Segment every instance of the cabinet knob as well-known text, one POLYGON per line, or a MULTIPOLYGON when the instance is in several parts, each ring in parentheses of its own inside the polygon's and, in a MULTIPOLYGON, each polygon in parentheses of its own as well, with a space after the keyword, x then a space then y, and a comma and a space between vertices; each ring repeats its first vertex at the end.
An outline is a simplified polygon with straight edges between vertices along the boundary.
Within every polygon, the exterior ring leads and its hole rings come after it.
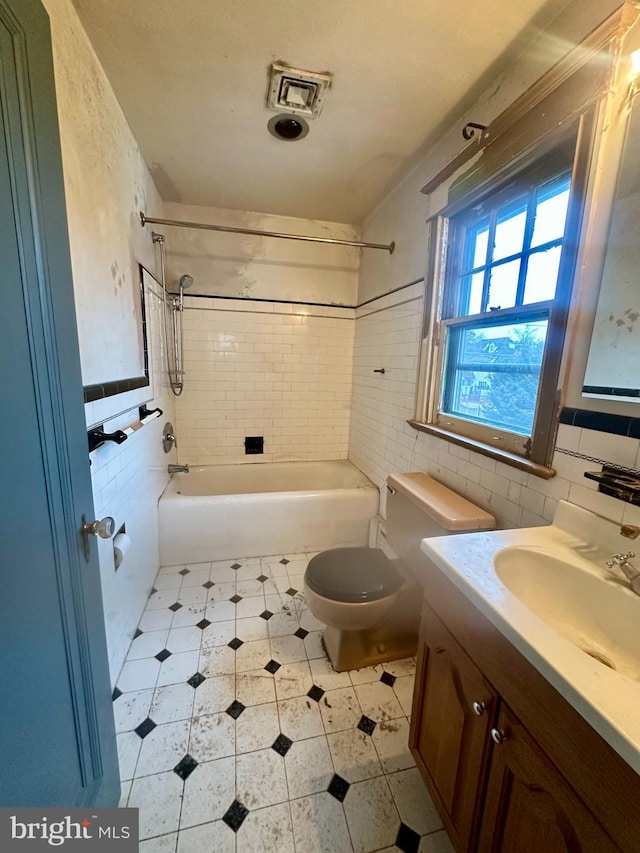
POLYGON ((472 704, 472 710, 477 716, 481 716, 487 712, 487 707, 485 703, 481 701, 473 701, 472 704))
POLYGON ((507 739, 506 733, 502 730, 496 728, 492 728, 490 733, 493 741, 498 745, 501 745, 505 743, 507 739))

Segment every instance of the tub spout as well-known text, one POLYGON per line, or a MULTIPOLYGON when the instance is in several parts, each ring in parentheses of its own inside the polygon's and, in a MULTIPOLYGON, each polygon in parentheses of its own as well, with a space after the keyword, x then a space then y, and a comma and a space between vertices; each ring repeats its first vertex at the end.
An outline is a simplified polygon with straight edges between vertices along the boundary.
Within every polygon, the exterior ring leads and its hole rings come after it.
POLYGON ((168 474, 181 473, 189 473, 189 464, 182 465, 176 464, 168 464, 168 474))

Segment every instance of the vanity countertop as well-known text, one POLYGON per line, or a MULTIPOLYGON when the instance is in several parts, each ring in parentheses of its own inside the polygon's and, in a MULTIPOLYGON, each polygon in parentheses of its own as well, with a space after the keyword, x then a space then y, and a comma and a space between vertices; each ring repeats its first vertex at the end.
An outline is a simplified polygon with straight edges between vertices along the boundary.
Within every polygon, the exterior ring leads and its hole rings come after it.
POLYGON ((607 569, 606 564, 613 554, 633 550, 633 542, 621 536, 618 525, 571 504, 561 501, 553 524, 545 527, 500 530, 429 538, 422 541, 422 551, 552 685, 636 772, 640 774, 640 682, 610 668, 591 657, 552 627, 508 590, 494 569, 494 556, 505 548, 520 546, 542 549, 547 553, 569 554, 587 571, 618 587, 620 594, 630 596, 638 608, 637 645, 632 637, 638 656, 638 670, 640 674, 640 598, 626 588, 624 578, 618 569, 607 569))

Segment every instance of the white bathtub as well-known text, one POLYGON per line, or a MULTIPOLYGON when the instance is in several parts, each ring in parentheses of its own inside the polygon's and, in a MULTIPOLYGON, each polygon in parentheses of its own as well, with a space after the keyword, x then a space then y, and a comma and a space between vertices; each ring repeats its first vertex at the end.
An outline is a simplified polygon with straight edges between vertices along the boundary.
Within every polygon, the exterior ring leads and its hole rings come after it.
POLYGON ((323 550, 330 547, 367 545, 370 518, 378 511, 378 490, 356 467, 346 460, 335 461, 266 463, 201 467, 173 475, 159 502, 160 552, 161 566, 241 557, 323 550))

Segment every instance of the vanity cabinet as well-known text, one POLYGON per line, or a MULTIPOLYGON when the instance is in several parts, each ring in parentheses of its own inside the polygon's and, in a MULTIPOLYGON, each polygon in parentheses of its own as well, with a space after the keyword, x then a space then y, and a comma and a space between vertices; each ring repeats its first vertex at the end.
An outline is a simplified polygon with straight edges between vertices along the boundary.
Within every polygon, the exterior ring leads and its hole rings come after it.
POLYGON ((409 747, 457 851, 487 853, 581 853, 638 852, 640 848, 640 778, 464 596, 433 566, 433 584, 426 585, 428 602, 423 607, 409 747))

